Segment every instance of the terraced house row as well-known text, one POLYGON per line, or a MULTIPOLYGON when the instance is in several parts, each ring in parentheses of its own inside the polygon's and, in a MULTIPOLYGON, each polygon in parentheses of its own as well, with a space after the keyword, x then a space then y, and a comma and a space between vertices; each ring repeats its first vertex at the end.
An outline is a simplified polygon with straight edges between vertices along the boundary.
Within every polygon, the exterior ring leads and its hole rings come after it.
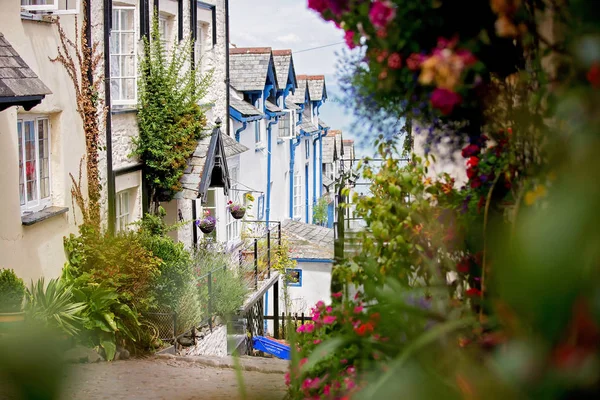
MULTIPOLYGON (((295 69, 292 51, 283 49, 259 48, 236 48, 229 46, 228 0, 89 0, 89 8, 79 0, 21 0, 6 2, 0 17, 0 179, 2 206, 0 213, 0 266, 14 269, 27 281, 42 275, 57 276, 64 264, 63 237, 76 232, 81 216, 71 197, 72 179, 80 175, 80 164, 86 153, 83 127, 77 111, 77 97, 67 70, 59 63, 53 61, 61 44, 57 23, 58 19, 68 37, 75 40, 75 21, 89 20, 85 39, 98 45, 99 69, 105 73, 99 86, 99 95, 107 109, 101 128, 99 162, 102 225, 109 231, 128 229, 149 209, 143 162, 131 155, 134 149, 133 139, 140 135, 137 124, 139 63, 143 50, 143 40, 150 35, 153 10, 158 10, 160 36, 167 47, 191 37, 193 41, 192 67, 212 72, 212 82, 204 101, 211 134, 199 142, 181 181, 183 188, 172 201, 162 204, 167 212, 167 222, 189 221, 173 234, 190 249, 202 239, 203 234, 194 223, 208 209, 217 219, 217 225, 211 237, 233 251, 242 244, 244 222, 232 217, 226 207, 229 200, 253 206, 247 218, 265 223, 291 220, 299 231, 312 224, 314 207, 324 195, 329 203, 327 225, 331 229, 334 220, 335 184, 343 167, 344 152, 353 154, 353 145, 320 118, 320 111, 327 103, 327 86, 323 75, 303 75, 295 69), (250 205, 245 193, 251 193, 254 199, 250 205)), ((333 250, 318 259, 330 267, 333 250)))

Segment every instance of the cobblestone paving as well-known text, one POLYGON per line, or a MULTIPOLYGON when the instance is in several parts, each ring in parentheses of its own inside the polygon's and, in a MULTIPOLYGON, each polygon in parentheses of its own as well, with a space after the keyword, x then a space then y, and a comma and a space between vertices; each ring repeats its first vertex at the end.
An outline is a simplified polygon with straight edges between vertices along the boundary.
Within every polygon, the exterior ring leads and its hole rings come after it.
MULTIPOLYGON (((167 399, 171 400, 222 399, 241 399, 235 371, 227 368, 214 368, 175 359, 150 359, 144 360, 117 361, 110 363, 84 364, 74 365, 71 375, 65 384, 63 399, 90 400, 130 400, 134 399, 149 400, 167 399)), ((284 374, 275 373, 269 374, 244 370, 243 375, 248 400, 280 400, 285 396, 284 374)))

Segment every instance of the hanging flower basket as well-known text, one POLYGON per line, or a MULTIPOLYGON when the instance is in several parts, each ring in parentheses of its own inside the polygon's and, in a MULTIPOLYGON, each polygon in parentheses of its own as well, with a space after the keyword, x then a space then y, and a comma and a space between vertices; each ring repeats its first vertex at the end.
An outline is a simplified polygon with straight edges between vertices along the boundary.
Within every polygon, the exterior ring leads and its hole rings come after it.
POLYGON ((204 234, 209 234, 214 231, 216 224, 216 219, 212 216, 211 216, 209 211, 207 210, 205 211, 204 212, 204 218, 196 221, 196 224, 204 234))
POLYGON ((230 200, 228 203, 228 207, 231 214, 234 219, 242 219, 244 216, 246 211, 246 207, 240 204, 236 203, 234 203, 230 200))

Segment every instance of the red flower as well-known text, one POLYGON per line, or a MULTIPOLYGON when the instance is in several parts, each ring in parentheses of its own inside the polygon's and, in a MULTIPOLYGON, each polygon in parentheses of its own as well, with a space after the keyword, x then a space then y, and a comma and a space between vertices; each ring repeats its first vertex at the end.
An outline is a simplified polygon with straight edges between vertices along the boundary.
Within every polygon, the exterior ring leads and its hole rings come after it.
POLYGON ((385 50, 379 51, 376 58, 377 62, 382 63, 384 62, 388 55, 388 52, 385 50))
POLYGON ((467 177, 470 179, 477 175, 477 169, 475 168, 468 168, 466 171, 467 177))
POLYGON ((452 91, 447 89, 438 88, 433 91, 430 99, 432 107, 440 110, 443 115, 447 115, 451 114, 455 106, 462 102, 462 97, 458 94, 452 91))
POLYGON ((374 328, 373 324, 370 322, 365 322, 367 323, 362 324, 358 327, 354 329, 356 333, 360 336, 364 336, 372 332, 373 332, 374 328))
POLYGON ((400 54, 396 53, 392 53, 389 58, 388 61, 388 66, 392 69, 400 69, 402 65, 402 60, 400 54))
POLYGON ((351 49, 353 49, 358 46, 355 44, 354 39, 355 32, 349 30, 345 32, 345 39, 347 46, 351 49))
POLYGON ((482 292, 479 289, 475 288, 471 288, 466 291, 466 295, 472 297, 480 297, 482 296, 482 292))
POLYGON ((478 202, 477 206, 478 214, 484 206, 486 201, 484 196, 481 196, 478 202))
POLYGON ((386 28, 381 28, 376 31, 377 38, 382 38, 382 39, 387 37, 388 33, 386 28))
POLYGON ((466 66, 470 66, 476 63, 478 61, 475 57, 469 50, 461 49, 462 50, 457 50, 456 53, 461 58, 463 62, 466 66))
POLYGON ((396 11, 391 2, 387 1, 376 0, 373 4, 369 13, 369 17, 371 21, 374 26, 379 28, 383 28, 389 24, 395 17, 396 11))
POLYGON ((479 160, 477 157, 473 156, 471 156, 467 161, 467 166, 472 168, 477 166, 479 162, 479 160))
POLYGON ((480 187, 482 183, 478 176, 470 181, 470 187, 474 189, 480 187))
POLYGON ((468 273, 470 269, 470 260, 468 257, 464 257, 457 265, 457 271, 463 273, 468 273))
POLYGON ((328 4, 327 0, 308 0, 308 8, 312 9, 320 13, 322 13, 326 10, 328 9, 328 4))
POLYGON ((474 144, 470 144, 463 149, 461 154, 462 154, 463 157, 466 158, 479 154, 480 149, 479 146, 478 146, 474 144))
POLYGON ((410 70, 414 71, 419 69, 421 65, 425 58, 423 55, 416 53, 412 53, 406 60, 407 66, 410 70))
POLYGON ((597 89, 600 88, 600 63, 596 62, 594 62, 590 68, 586 76, 588 80, 592 86, 593 87, 597 89))

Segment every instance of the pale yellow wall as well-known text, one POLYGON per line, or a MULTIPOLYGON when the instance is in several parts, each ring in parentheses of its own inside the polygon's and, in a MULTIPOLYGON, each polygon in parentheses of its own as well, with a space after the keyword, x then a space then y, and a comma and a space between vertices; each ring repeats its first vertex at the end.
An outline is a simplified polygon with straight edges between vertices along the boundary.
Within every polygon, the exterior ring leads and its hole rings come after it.
MULTIPOLYGON (((0 31, 31 68, 53 93, 28 113, 48 116, 50 120, 51 144, 51 171, 52 205, 71 208, 69 213, 54 217, 28 227, 22 225, 19 198, 17 123, 18 115, 26 114, 23 109, 15 107, 0 112, 0 205, 0 267, 13 269, 27 282, 40 276, 54 277, 59 275, 65 261, 62 238, 76 231, 70 192, 71 185, 69 174, 78 175, 80 158, 85 154, 85 144, 81 120, 77 113, 73 86, 62 66, 49 60, 57 54, 58 38, 57 27, 49 23, 21 20, 19 1, 3 1, 0 16, 0 31)), ((62 15, 61 20, 70 37, 73 37, 74 17, 62 15)))

